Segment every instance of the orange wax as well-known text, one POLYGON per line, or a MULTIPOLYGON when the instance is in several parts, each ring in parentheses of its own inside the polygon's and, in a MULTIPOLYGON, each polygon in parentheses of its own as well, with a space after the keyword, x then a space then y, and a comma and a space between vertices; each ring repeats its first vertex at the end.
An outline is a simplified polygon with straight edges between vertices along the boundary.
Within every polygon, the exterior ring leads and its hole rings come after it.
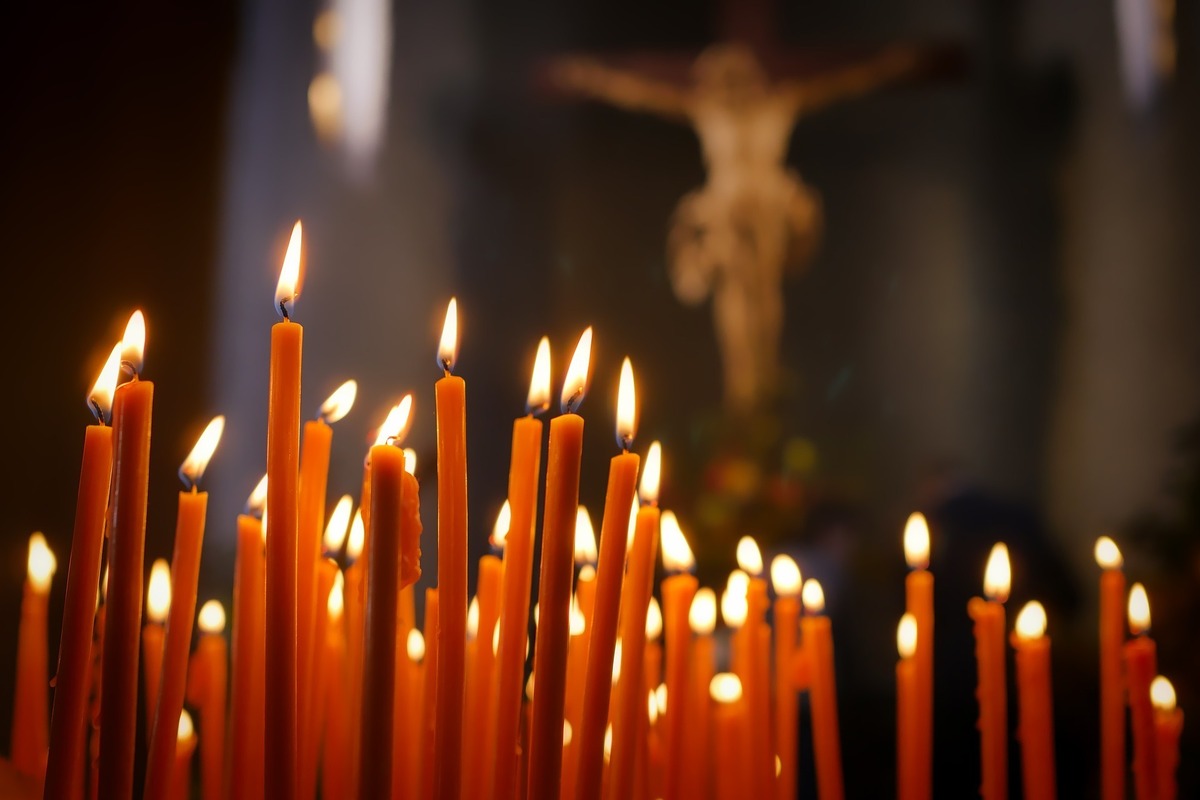
POLYGON ((770 631, 764 618, 768 605, 766 580, 755 576, 750 578, 747 590, 747 618, 739 633, 743 650, 745 672, 741 675, 743 687, 743 703, 747 717, 750 737, 748 775, 757 794, 765 798, 773 793, 775 778, 775 752, 771 744, 769 681, 770 661, 770 631))
POLYGON ((438 563, 439 623, 437 634, 439 652, 436 697, 435 786, 438 798, 452 800, 460 795, 461 751, 465 694, 465 650, 467 603, 467 469, 465 403, 465 381, 460 377, 448 374, 435 384, 437 443, 438 505, 438 563))
POLYGON ((1133 767, 1137 800, 1153 800, 1158 797, 1156 744, 1154 726, 1154 713, 1150 696, 1150 685, 1157 672, 1156 644, 1148 635, 1140 635, 1124 643, 1124 651, 1133 742, 1133 767))
POLYGON ((91 700, 88 707, 89 719, 88 732, 87 777, 88 799, 95 800, 98 796, 99 748, 99 732, 100 724, 99 717, 101 682, 101 669, 104 639, 106 614, 106 606, 102 603, 96 611, 92 660, 91 691, 91 700))
POLYGON ((777 795, 780 800, 790 800, 797 796, 797 762, 798 738, 796 690, 792 681, 790 666, 797 650, 798 623, 800 607, 798 598, 791 596, 780 596, 774 604, 775 650, 775 738, 780 764, 780 773, 777 783, 777 795))
MULTIPOLYGON (((569 644, 569 621, 573 568, 574 533, 577 514, 580 468, 583 441, 584 419, 576 413, 565 413, 552 420, 550 426, 539 595, 540 618, 534 656, 537 689, 534 696, 531 719, 528 788, 529 800, 559 800, 560 788, 567 657, 569 644)), ((644 612, 639 623, 644 627, 644 612)))
MULTIPOLYGON (((686 697, 691 640, 688 616, 692 600, 698 587, 698 581, 694 576, 685 573, 669 576, 661 584, 664 633, 666 649, 666 680, 668 703, 666 711, 666 731, 664 799, 677 800, 684 769, 684 703, 672 706, 669 699, 686 697)), ((665 722, 660 718, 660 726, 665 722)))
POLYGON ((743 697, 731 702, 713 702, 712 714, 714 751, 710 754, 716 771, 716 800, 741 800, 745 798, 749 773, 747 761, 749 742, 748 720, 745 701, 743 697))
POLYGON ((913 753, 915 743, 914 726, 915 717, 913 713, 916 695, 915 666, 913 657, 903 657, 898 660, 896 667, 897 717, 896 731, 897 737, 896 765, 897 773, 897 800, 911 800, 916 796, 913 775, 914 758, 913 753))
POLYGON ((590 618, 590 636, 580 730, 574 732, 579 761, 577 779, 579 800, 596 800, 600 797, 604 765, 603 745, 608 721, 613 662, 622 590, 630 509, 633 502, 640 460, 638 454, 626 452, 615 456, 611 461, 599 545, 594 608, 590 618))
POLYGON ((1123 800, 1126 796, 1126 727, 1122 646, 1124 639, 1126 580, 1123 572, 1120 568, 1103 570, 1100 579, 1099 623, 1100 657, 1101 780, 1100 787, 1102 800, 1123 800))
POLYGON ((807 614, 801 621, 802 636, 811 671, 810 692, 814 757, 816 765, 818 796, 821 800, 840 800, 843 796, 843 785, 831 624, 829 618, 822 614, 807 614))
POLYGON ((71 782, 84 761, 84 747, 91 669, 93 624, 96 614, 96 592, 100 578, 101 551, 104 538, 104 518, 109 495, 112 464, 112 429, 103 425, 86 426, 70 561, 68 572, 50 736, 49 753, 45 789, 45 800, 65 800, 72 795, 71 782))
POLYGON ((142 626, 143 702, 147 736, 153 728, 160 688, 165 636, 164 624, 151 621, 142 626))
MULTIPOLYGON (((692 643, 688 687, 683 711, 685 724, 686 746, 679 796, 683 798, 697 798, 705 796, 709 785, 711 761, 709 754, 710 708, 710 686, 714 673, 714 641, 711 635, 704 634, 696 637, 692 643)), ((668 714, 671 709, 671 698, 668 692, 668 714)))
POLYGON ((511 512, 509 532, 505 540, 501 611, 499 619, 500 636, 496 658, 496 686, 492 716, 495 725, 490 763, 491 780, 487 782, 488 792, 499 800, 512 796, 516 790, 520 715, 529 613, 531 576, 543 423, 531 415, 514 421, 510 462, 508 496, 511 512))
POLYGON ((321 762, 322 797, 333 798, 353 796, 349 789, 348 763, 350 756, 350 723, 347 687, 351 685, 346 667, 346 648, 345 615, 331 613, 326 609, 327 618, 324 642, 324 666, 322 670, 324 700, 324 724, 321 731, 323 740, 321 762))
POLYGON ((928 800, 932 795, 933 690, 933 660, 934 624, 933 601, 934 579, 927 569, 913 569, 906 578, 906 611, 912 614, 916 621, 917 633, 916 650, 913 655, 914 695, 911 711, 913 716, 911 754, 913 761, 911 772, 911 797, 915 800, 928 800))
MULTIPOLYGON (((313 797, 316 791, 320 743, 325 726, 326 704, 325 682, 330 660, 326 651, 326 633, 329 623, 328 603, 330 593, 338 572, 337 564, 332 559, 321 557, 317 563, 315 590, 316 611, 312 635, 312 640, 317 646, 316 658, 313 665, 312 680, 312 698, 311 719, 314 729, 311 736, 306 736, 302 744, 301 761, 300 783, 305 797, 313 797)), ((202 762, 204 753, 202 746, 202 762)))
POLYGON ((17 671, 13 709, 11 751, 13 768, 20 773, 40 780, 44 773, 48 743, 49 711, 48 690, 49 681, 47 628, 49 580, 39 586, 31 576, 25 582, 20 614, 17 656, 17 671))
POLYGON ((191 763, 197 744, 197 736, 193 734, 182 741, 177 741, 172 756, 173 762, 169 771, 172 775, 169 789, 165 796, 169 800, 188 800, 190 793, 191 763))
POLYGON ((981 747, 982 783, 980 792, 983 800, 1002 800, 1007 797, 1007 743, 1008 735, 1005 649, 1004 645, 1005 613, 1002 603, 975 597, 969 601, 968 612, 974 623, 978 675, 977 698, 979 706, 979 724, 981 747))
POLYGON ((349 756, 346 766, 348 780, 349 796, 357 796, 359 781, 361 719, 363 703, 363 690, 361 679, 363 672, 365 637, 365 590, 364 571, 366 567, 366 548, 362 556, 344 570, 344 594, 346 635, 347 639, 346 658, 348 682, 345 688, 350 723, 349 738, 349 756))
MULTIPOLYGON (((422 800, 431 800, 435 797, 433 768, 435 748, 436 705, 433 701, 436 694, 437 666, 439 658, 438 636, 434 635, 427 635, 423 687, 424 702, 422 711, 423 717, 421 736, 423 756, 421 760, 420 791, 418 797, 422 800)), ((439 591, 435 588, 427 588, 425 598, 424 631, 431 634, 438 629, 439 619, 439 591)))
POLYGON ((1056 795, 1053 726, 1053 711, 1050 673, 1050 639, 1046 636, 1023 640, 1014 635, 1019 720, 1017 734, 1021 749, 1024 797, 1028 800, 1053 800, 1056 795))
POLYGON ((572 734, 570 743, 564 747, 563 764, 562 798, 573 800, 577 792, 579 753, 578 732, 581 728, 582 720, 586 671, 590 641, 592 613, 594 609, 596 580, 594 569, 588 569, 585 575, 582 571, 576 581, 575 597, 584 624, 582 632, 571 637, 568 656, 568 684, 564 710, 567 721, 571 727, 572 734))
POLYGON ((1176 775, 1179 759, 1179 740, 1183 724, 1183 712, 1176 708, 1169 711, 1162 709, 1155 709, 1155 721, 1157 772, 1157 786, 1160 800, 1176 800, 1178 793, 1176 775))
POLYGON ((490 748, 488 737, 481 735, 478 727, 488 730, 487 722, 492 702, 493 677, 495 656, 492 646, 494 631, 500 611, 500 597, 503 568, 501 560, 493 555, 485 555, 479 559, 476 595, 479 605, 479 613, 476 636, 471 690, 467 703, 467 719, 475 722, 464 735, 462 747, 466 757, 463 766, 467 775, 463 791, 464 796, 474 798, 483 796, 488 777, 486 754, 490 748))
POLYGON ((219 632, 201 634, 189 667, 186 697, 188 704, 198 709, 203 739, 200 743, 202 799, 207 800, 221 800, 225 795, 223 785, 227 687, 227 667, 228 649, 224 634, 219 632))
POLYGON ((240 515, 237 520, 238 536, 233 603, 232 642, 233 677, 231 682, 229 774, 228 779, 230 797, 242 799, 263 797, 265 787, 263 769, 265 741, 265 567, 261 521, 254 516, 240 515))
POLYGON ((110 541, 106 642, 103 653, 101 704, 102 708, 98 782, 100 799, 125 800, 133 795, 137 700, 138 651, 143 595, 143 573, 153 394, 153 382, 134 380, 116 389, 113 410, 113 435, 116 446, 113 483, 114 503, 110 541))

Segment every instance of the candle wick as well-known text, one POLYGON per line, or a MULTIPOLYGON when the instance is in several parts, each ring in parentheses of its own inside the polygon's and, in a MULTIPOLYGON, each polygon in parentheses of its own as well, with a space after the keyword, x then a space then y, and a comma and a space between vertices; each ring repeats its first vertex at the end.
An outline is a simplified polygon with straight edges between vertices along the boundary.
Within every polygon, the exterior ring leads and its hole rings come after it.
POLYGON ((106 416, 102 408, 94 397, 89 397, 89 405, 99 425, 103 427, 106 423, 106 416))
POLYGON ((279 309, 284 321, 286 322, 290 321, 290 317, 287 306, 288 301, 292 298, 288 298, 290 299, 281 300, 279 304, 279 309))

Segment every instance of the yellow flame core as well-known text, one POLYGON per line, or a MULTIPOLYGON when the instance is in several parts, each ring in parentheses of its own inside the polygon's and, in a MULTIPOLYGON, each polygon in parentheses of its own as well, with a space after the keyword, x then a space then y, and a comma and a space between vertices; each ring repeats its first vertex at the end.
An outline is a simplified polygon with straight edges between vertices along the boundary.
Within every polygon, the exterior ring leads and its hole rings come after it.
POLYGON ((361 508, 355 512, 351 525, 346 545, 346 553, 349 559, 356 560, 361 557, 365 541, 365 526, 362 519, 361 508))
POLYGON ((603 751, 604 749, 604 759, 606 764, 610 762, 611 758, 613 731, 612 725, 610 722, 606 727, 605 731, 603 751))
POLYGON ((668 690, 665 683, 660 683, 656 688, 654 692, 655 703, 657 707, 657 711, 660 716, 664 716, 667 711, 668 690))
POLYGON ((573 737, 573 732, 571 724, 568 720, 564 719, 563 726, 563 746, 566 747, 570 745, 573 737))
POLYGON ((616 435, 619 446, 624 450, 628 450, 636 434, 637 422, 635 386, 633 373, 630 359, 626 357, 623 362, 620 373, 617 404, 616 425, 616 435))
POLYGON ((1169 713, 1174 711, 1176 707, 1176 693, 1170 681, 1163 676, 1159 675, 1154 678, 1150 686, 1150 695, 1151 701, 1155 708, 1162 712, 1169 713))
POLYGON ((35 532, 30 536, 28 548, 27 565, 27 576, 30 584, 38 592, 43 594, 47 592, 57 567, 57 560, 50 548, 44 535, 40 532, 35 532))
POLYGON ((353 505, 352 497, 348 494, 342 496, 337 502, 331 514, 323 535, 323 548, 328 553, 336 553, 340 551, 346 538, 351 517, 353 505))
POLYGON ((580 505, 577 509, 574 544, 574 559, 576 564, 595 564, 598 558, 597 545, 594 529, 590 516, 585 506, 580 505))
POLYGON ((478 597, 474 596, 471 600, 468 609, 466 625, 466 632, 469 639, 477 638, 480 613, 478 597))
POLYGON ((726 626, 739 630, 745 622, 748 612, 748 602, 744 591, 740 591, 734 586, 728 584, 721 597, 721 614, 726 626))
POLYGON ((374 444, 378 445, 391 444, 397 445, 402 442, 408 431, 413 403, 413 397, 411 393, 405 395, 399 403, 392 407, 378 431, 374 444))
POLYGON ((661 636, 663 628, 663 620, 661 608, 656 598, 651 597, 648 606, 646 624, 646 634, 647 640, 652 641, 656 640, 661 636))
POLYGON ((122 348, 122 343, 117 343, 111 351, 88 395, 88 407, 97 417, 97 422, 105 422, 110 418, 114 393, 119 379, 122 348))
POLYGON ((492 644, 492 650, 493 656, 498 655, 498 650, 500 638, 500 626, 496 625, 493 629, 492 644))
POLYGON ((751 575, 760 575, 763 570, 763 561, 760 549, 754 539, 749 536, 743 536, 738 542, 736 550, 736 559, 740 569, 751 575))
POLYGON ((1047 623, 1046 613, 1041 603, 1037 601, 1030 601, 1020 610, 1015 623, 1015 630, 1017 638, 1023 641, 1028 641, 1040 638, 1044 635, 1047 623))
POLYGON ((425 657, 426 647, 424 637, 421 631, 414 628, 409 631, 406 643, 407 654, 410 660, 414 662, 419 662, 425 657))
POLYGON ((549 408, 551 399, 551 359, 550 342, 548 337, 543 336, 539 342, 536 352, 529 388, 526 407, 527 413, 534 414, 542 412, 549 408))
POLYGON ((404 464, 404 468, 406 472, 412 475, 415 475, 417 464, 417 451, 413 448, 407 447, 403 449, 404 464))
POLYGON ((192 738, 194 734, 194 725, 191 717, 187 710, 183 709, 180 714, 177 731, 177 742, 186 742, 192 738))
POLYGON ((525 689, 527 699, 532 702, 534 698, 535 684, 535 673, 531 672, 526 684, 525 689))
POLYGON ((639 495, 642 503, 649 505, 657 504, 659 494, 662 464, 662 450, 660 442, 656 441, 650 445, 644 464, 639 489, 639 495))
POLYGON ((638 498, 635 496, 632 501, 627 531, 626 553, 627 557, 632 547, 634 537, 636 530, 636 526, 639 509, 638 498))
POLYGON ((222 604, 216 600, 209 600, 203 604, 198 614, 197 625, 201 632, 208 634, 219 634, 224 631, 226 623, 226 615, 222 604))
POLYGON ((675 514, 668 510, 662 513, 660 521, 660 539, 664 569, 668 572, 681 573, 689 571, 695 566, 695 558, 675 514))
POLYGON ((657 722, 659 714, 656 694, 655 690, 650 690, 647 694, 647 707, 649 722, 653 725, 657 722))
POLYGON ((357 391, 357 382, 351 378, 342 384, 325 400, 320 409, 320 417, 328 424, 336 423, 346 416, 352 408, 356 399, 357 391))
POLYGON ((299 296, 300 267, 302 240, 302 226, 299 219, 293 227, 286 252, 282 264, 274 297, 275 307, 278 313, 285 318, 289 318, 295 299, 299 296))
POLYGON ((202 477, 205 470, 220 441, 225 425, 225 418, 219 414, 211 420, 204 430, 191 451, 184 461, 179 470, 180 475, 186 486, 192 487, 197 485, 202 477))
POLYGON ((264 508, 267 496, 267 475, 264 474, 251 492, 246 504, 246 509, 248 513, 255 514, 261 514, 264 508))
POLYGON ((165 559, 157 559, 152 565, 147 592, 146 615, 153 622, 162 624, 166 618, 171 604, 171 586, 170 569, 168 563, 165 559))
POLYGON ((448 373, 452 371, 456 360, 458 344, 458 326, 457 303, 456 298, 452 297, 448 304, 438 348, 438 364, 448 373))
POLYGON ((590 564, 586 564, 579 570, 578 579, 581 582, 594 581, 596 578, 596 568, 590 564))
POLYGON ((618 683, 621 673, 623 655, 622 652, 622 642, 621 638, 617 638, 614 646, 614 650, 611 679, 613 684, 618 683))
POLYGON ((590 363, 590 355, 593 333, 590 325, 582 334, 572 357, 564 382, 560 400, 562 413, 574 413, 582 401, 587 389, 590 363))
POLYGON ((1135 635, 1143 634, 1149 630, 1151 625, 1151 615, 1148 597, 1144 586, 1139 582, 1132 585, 1128 598, 1128 620, 1131 633, 1135 635))
POLYGON ((505 546, 511 525, 511 508, 509 500, 505 500, 500 509, 497 516, 489 542, 493 548, 499 549, 505 546))
POLYGON ((730 590, 734 591, 743 596, 747 593, 750 581, 749 577, 742 569, 736 569, 731 571, 727 579, 727 586, 730 590))
POLYGON ((820 614, 824 612, 825 606, 825 600, 823 590, 819 582, 815 579, 809 579, 803 584, 802 593, 802 602, 805 612, 811 614, 820 614))
POLYGON ((724 704, 736 702, 742 698, 742 685, 738 676, 733 673, 717 673, 710 682, 710 695, 714 701, 724 704))
POLYGON ((1011 569, 1009 555, 1006 545, 1001 542, 995 544, 990 554, 985 568, 984 585, 984 593, 989 599, 1003 603, 1008 599, 1011 585, 1011 569))
POLYGON ((344 611, 344 577, 340 570, 336 573, 327 602, 327 612, 330 619, 336 621, 341 619, 344 611))
POLYGON ((120 345, 122 362, 129 365, 135 373, 140 374, 143 366, 147 334, 145 319, 141 310, 135 310, 132 314, 124 331, 120 345))
POLYGON ((928 567, 930 546, 930 534, 926 518, 919 512, 915 512, 909 516, 904 529, 903 542, 906 562, 911 569, 924 569, 928 567))
POLYGON ((713 589, 705 587, 700 589, 695 593, 689 611, 689 626, 696 635, 711 635, 715 629, 716 617, 716 597, 713 589))
POLYGON ((1119 569, 1123 564, 1123 557, 1116 543, 1109 536, 1100 536, 1096 541, 1094 549, 1094 556, 1097 563, 1102 569, 1119 569))
POLYGON ((905 613, 901 618, 897 630, 897 647, 900 658, 905 659, 911 658, 915 654, 918 633, 916 619, 911 613, 905 613))
POLYGON ((783 597, 796 597, 800 594, 802 583, 802 578, 800 570, 794 559, 784 553, 777 556, 772 560, 770 570, 772 585, 777 595, 783 597))
POLYGON ((569 610, 569 635, 573 637, 581 635, 585 632, 586 626, 586 620, 579 604, 577 593, 572 593, 571 603, 569 610))

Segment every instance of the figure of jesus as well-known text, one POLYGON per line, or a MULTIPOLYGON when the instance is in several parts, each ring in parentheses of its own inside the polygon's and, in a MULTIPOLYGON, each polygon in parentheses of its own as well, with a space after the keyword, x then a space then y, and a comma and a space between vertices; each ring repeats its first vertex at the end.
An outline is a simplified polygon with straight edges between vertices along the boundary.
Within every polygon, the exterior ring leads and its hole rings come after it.
POLYGON ((812 259, 823 225, 821 198, 785 163, 790 136, 799 119, 837 102, 866 93, 913 71, 916 61, 914 50, 893 49, 842 70, 796 79, 771 82, 753 51, 741 44, 720 44, 704 50, 693 64, 691 85, 679 86, 603 65, 595 60, 576 58, 559 61, 554 74, 559 85, 628 110, 646 112, 691 124, 698 137, 706 169, 705 185, 683 197, 673 214, 668 237, 668 267, 674 292, 683 303, 700 304, 710 295, 723 369, 726 405, 737 413, 760 408, 776 392, 784 314, 781 282, 786 272, 798 272, 812 259))

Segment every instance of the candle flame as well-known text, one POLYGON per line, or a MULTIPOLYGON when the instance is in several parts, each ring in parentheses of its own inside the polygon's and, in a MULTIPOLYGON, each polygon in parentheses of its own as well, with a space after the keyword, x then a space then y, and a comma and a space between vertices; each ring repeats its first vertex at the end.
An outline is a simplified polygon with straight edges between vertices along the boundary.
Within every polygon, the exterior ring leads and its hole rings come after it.
POLYGON ((1148 597, 1144 586, 1139 582, 1133 584, 1128 594, 1128 621, 1130 632, 1134 635, 1142 635, 1150 629, 1151 623, 1151 617, 1148 597))
POLYGON ((590 357, 593 333, 590 325, 582 334, 572 357, 564 382, 560 400, 562 413, 576 413, 586 393, 589 375, 590 357))
POLYGON ((747 595, 750 579, 746 572, 740 569, 736 569, 731 571, 727 579, 727 588, 744 597, 747 595))
POLYGON ((147 336, 145 319, 141 310, 134 310, 127 324, 120 344, 121 352, 121 364, 135 375, 140 375, 144 364, 144 354, 147 336))
POLYGON ((764 567, 761 552, 755 540, 749 536, 742 536, 736 547, 736 559, 740 569, 751 575, 757 576, 761 574, 764 567))
POLYGON ((615 642, 611 677, 611 681, 614 685, 618 683, 620 678, 622 665, 623 655, 622 639, 618 637, 615 642))
POLYGON ((122 350, 122 343, 118 342, 112 349, 87 398, 89 408, 101 424, 111 421, 112 401, 119 378, 122 350))
POLYGON ((1022 641, 1028 641, 1040 638, 1044 635, 1047 623, 1046 613, 1041 603, 1037 601, 1030 601, 1020 610, 1015 623, 1015 630, 1017 638, 1022 641))
POLYGON ((509 501, 505 500, 498 513, 489 542, 492 548, 499 550, 505 547, 508 534, 509 534, 511 525, 511 506, 509 501))
POLYGON ((182 743, 189 741, 194 736, 194 725, 191 717, 186 709, 182 709, 180 713, 177 731, 177 742, 182 743))
POLYGON ((825 600, 823 590, 819 582, 815 579, 807 579, 803 585, 802 590, 802 602, 805 612, 809 614, 820 614, 824 612, 825 606, 825 600))
POLYGON ((1109 536, 1100 536, 1096 541, 1094 549, 1094 556, 1097 563, 1103 570, 1118 569, 1123 565, 1123 557, 1116 543, 1109 536))
POLYGON ((578 581, 583 582, 594 581, 596 578, 596 570, 594 566, 590 564, 586 564, 579 570, 578 577, 578 581))
POLYGON ((918 632, 916 620, 913 614, 905 613, 901 618, 897 630, 897 646, 900 658, 905 659, 911 658, 916 650, 918 632))
POLYGON ((654 691, 655 704, 659 716, 665 716, 667 711, 668 689, 666 683, 660 683, 654 691))
POLYGON ((906 562, 910 568, 915 570, 927 568, 929 563, 930 539, 930 533, 925 516, 919 512, 914 512, 909 517, 904 528, 903 543, 906 562))
POLYGON ((744 591, 738 591, 738 587, 728 584, 721 597, 721 615, 727 627, 740 629, 745 622, 748 612, 748 602, 744 591))
POLYGON ((1160 674, 1154 678, 1150 686, 1150 696, 1153 706, 1161 712, 1168 713, 1173 712, 1176 707, 1176 693, 1170 681, 1160 674))
POLYGON ((57 560, 50 548, 44 535, 40 532, 35 532, 30 536, 28 548, 27 565, 27 575, 30 583, 36 591, 43 594, 48 591, 53 576, 57 567, 57 560))
POLYGON ((466 625, 466 631, 468 639, 473 639, 477 638, 478 632, 480 611, 479 606, 479 601, 477 596, 473 596, 469 604, 466 625))
POLYGON ((526 409, 528 414, 537 414, 545 411, 549 408, 551 400, 551 363, 550 342, 548 337, 543 336, 539 342, 536 352, 527 398, 526 409))
POLYGON ((716 618, 716 598, 713 589, 706 587, 699 589, 695 594, 689 609, 689 626, 695 635, 711 635, 715 628, 716 618))
POLYGON ((440 367, 448 374, 452 372, 457 355, 458 343, 457 302, 453 296, 448 303, 438 349, 437 360, 440 367))
POLYGON ((266 474, 264 474, 254 488, 251 493, 246 503, 245 510, 247 514, 257 515, 261 516, 264 511, 267 495, 267 483, 268 479, 266 474))
POLYGON ((403 448, 404 466, 404 470, 408 473, 415 476, 417 464, 417 453, 415 449, 410 447, 403 448))
POLYGON ((496 625, 493 629, 492 644, 492 650, 493 656, 498 655, 498 649, 500 638, 500 626, 496 625))
POLYGON ((646 629, 645 629, 647 640, 652 641, 656 640, 661 636, 663 628, 663 620, 661 608, 657 599, 651 596, 647 609, 646 629))
POLYGON ((165 620, 170 609, 172 589, 171 584, 170 569, 167 561, 160 558, 153 562, 148 583, 146 610, 146 614, 151 622, 162 624, 165 620))
POLYGON ((573 732, 571 724, 568 720, 564 719, 563 724, 563 746, 564 748, 570 745, 573 737, 573 732))
POLYGON ((527 699, 532 702, 534 698, 535 684, 535 674, 531 672, 525 686, 525 691, 527 699))
POLYGON ((656 441, 650 445, 645 461, 639 488, 639 495, 642 503, 646 505, 656 505, 658 500, 660 484, 662 455, 660 442, 656 441))
POLYGON ((196 488, 221 438, 225 424, 225 418, 219 414, 211 420, 204 430, 191 451, 179 468, 179 475, 186 488, 196 488))
POLYGON ((990 554, 985 568, 984 585, 984 592, 988 599, 1003 603, 1008 599, 1011 585, 1011 569, 1008 551, 1006 545, 1001 542, 995 544, 990 554))
POLYGON ((208 634, 219 634, 224 631, 226 624, 226 614, 222 604, 215 599, 207 601, 203 604, 198 614, 197 625, 201 632, 208 634))
POLYGON ((426 651, 426 646, 424 637, 421 631, 414 628, 409 631, 406 643, 406 648, 409 659, 415 663, 419 662, 424 658, 426 651))
POLYGON ((636 493, 632 500, 627 530, 626 557, 631 550, 636 530, 637 519, 639 510, 638 499, 636 493))
POLYGON ((343 614, 345 601, 344 594, 344 578, 343 574, 340 570, 336 573, 327 602, 327 612, 328 616, 331 621, 336 621, 340 620, 343 614))
POLYGON ((330 424, 336 423, 347 415, 352 408, 356 399, 357 391, 357 382, 353 379, 349 379, 340 385, 322 404, 319 411, 319 416, 325 423, 330 424))
POLYGON ((402 442, 407 433, 411 416, 413 397, 411 393, 405 395, 398 404, 392 407, 383 423, 378 430, 374 444, 379 445, 390 444, 397 445, 402 442))
POLYGON ((777 555, 772 561, 770 570, 772 585, 777 595, 783 597, 796 597, 800 594, 802 583, 802 578, 800 570, 794 559, 785 554, 777 555))
POLYGON ((659 716, 657 699, 656 698, 655 690, 650 690, 647 694, 647 706, 649 722, 652 725, 656 724, 659 716))
POLYGON ((343 495, 337 502, 331 514, 323 536, 323 548, 326 553, 336 553, 340 551, 346 538, 353 508, 353 501, 350 495, 343 495))
POLYGON ((365 526, 362 519, 361 507, 355 513, 353 517, 346 545, 346 553, 347 557, 351 562, 355 561, 361 557, 365 541, 365 526))
POLYGON ((574 559, 576 564, 595 564, 598 558, 597 545, 594 529, 590 516, 585 506, 579 505, 577 509, 574 543, 574 559))
POLYGON ((299 295, 302 230, 302 223, 298 220, 293 227, 280 272, 274 298, 275 308, 283 319, 289 319, 294 308, 294 301, 299 295))
POLYGON ((635 388, 634 377, 630 360, 627 356, 623 361, 620 373, 617 404, 616 423, 616 435, 618 446, 624 451, 628 451, 636 434, 637 422, 635 388))
POLYGON ((573 637, 581 635, 586 631, 586 620, 579 603, 577 593, 572 593, 571 602, 569 609, 569 635, 573 637))
POLYGON ((268 532, 268 512, 266 503, 264 500, 261 510, 261 516, 259 521, 260 525, 260 533, 263 546, 266 547, 268 532))
POLYGON ((710 682, 710 695, 714 701, 724 704, 734 703, 740 700, 742 696, 742 684, 737 674, 725 672, 716 674, 710 682))
POLYGON ((109 570, 109 566, 106 562, 100 584, 100 591, 102 598, 106 601, 107 597, 109 570))
POLYGON ((660 523, 660 538, 664 570, 668 572, 681 573, 690 571, 695 565, 695 558, 675 514, 668 509, 662 513, 660 523))
POLYGON ((610 763, 612 750, 613 727, 611 722, 606 725, 604 740, 604 744, 603 748, 604 752, 604 760, 606 764, 610 763))

